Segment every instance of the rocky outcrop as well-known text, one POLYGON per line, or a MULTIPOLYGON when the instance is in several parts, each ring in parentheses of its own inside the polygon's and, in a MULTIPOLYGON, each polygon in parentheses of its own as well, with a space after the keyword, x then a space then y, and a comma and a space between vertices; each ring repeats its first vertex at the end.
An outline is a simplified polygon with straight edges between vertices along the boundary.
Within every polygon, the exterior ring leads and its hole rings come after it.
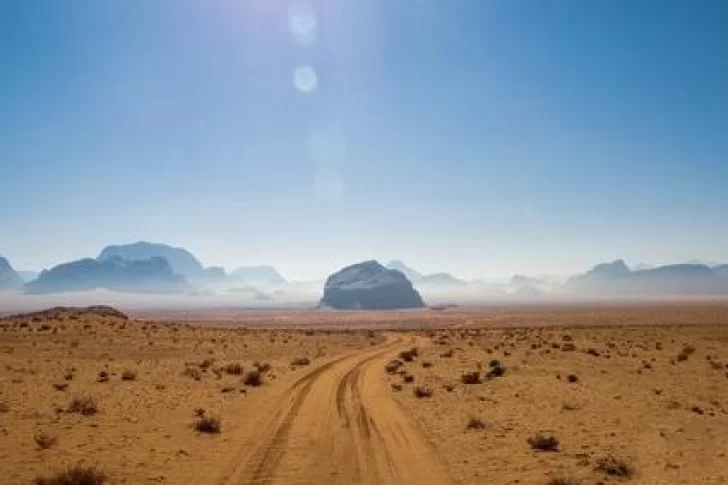
POLYGON ((0 257, 0 290, 19 289, 23 284, 23 280, 10 264, 8 260, 3 257, 0 257))
POLYGON ((419 308, 426 306, 424 301, 404 274, 396 270, 388 269, 377 262, 372 260, 348 266, 333 274, 327 279, 324 289, 324 294, 319 306, 336 309, 350 309, 373 310, 419 308))
POLYGON ((25 292, 31 294, 41 294, 102 289, 133 293, 176 293, 189 291, 193 289, 184 277, 175 273, 164 258, 153 258, 146 260, 127 261, 119 257, 111 257, 101 261, 89 258, 59 265, 49 270, 45 270, 34 280, 28 283, 24 287, 25 292))

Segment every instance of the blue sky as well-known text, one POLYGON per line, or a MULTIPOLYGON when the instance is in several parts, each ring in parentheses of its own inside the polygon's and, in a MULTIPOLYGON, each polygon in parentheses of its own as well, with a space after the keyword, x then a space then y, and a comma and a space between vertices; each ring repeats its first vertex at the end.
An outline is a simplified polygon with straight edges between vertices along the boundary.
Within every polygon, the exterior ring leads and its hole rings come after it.
POLYGON ((95 255, 106 244, 148 240, 186 246, 209 265, 274 263, 289 277, 310 278, 363 258, 403 259, 422 271, 447 270, 467 278, 486 278, 514 273, 567 273, 622 256, 632 263, 678 262, 698 258, 728 262, 728 5, 725 1, 597 0, 312 1, 308 3, 277 0, 113 0, 92 2, 27 0, 0 2, 0 250, 16 267, 38 269, 66 260, 95 255), (296 88, 295 70, 304 73, 296 88))

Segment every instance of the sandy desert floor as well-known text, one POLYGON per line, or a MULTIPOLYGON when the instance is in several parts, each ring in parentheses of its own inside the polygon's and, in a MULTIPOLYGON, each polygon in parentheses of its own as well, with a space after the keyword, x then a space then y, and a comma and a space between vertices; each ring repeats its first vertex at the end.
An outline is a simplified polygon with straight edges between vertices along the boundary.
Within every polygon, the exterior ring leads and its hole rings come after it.
MULTIPOLYGON (((728 478, 728 304, 650 305, 480 308, 422 312, 382 313, 296 312, 174 316, 173 321, 158 315, 129 320, 110 310, 56 311, 0 320, 0 484, 31 484, 39 477, 51 478, 67 469, 94 467, 112 484, 480 484, 589 485, 616 483, 653 484, 727 484, 728 478)), ((45 480, 38 484, 90 483, 45 480)))

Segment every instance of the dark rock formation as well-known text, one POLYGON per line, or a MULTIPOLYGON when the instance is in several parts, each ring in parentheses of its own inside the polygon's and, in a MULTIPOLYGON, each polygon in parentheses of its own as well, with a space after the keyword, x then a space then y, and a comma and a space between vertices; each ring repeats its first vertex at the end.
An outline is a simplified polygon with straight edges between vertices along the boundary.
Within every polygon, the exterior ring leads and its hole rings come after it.
POLYGON ((106 289, 124 292, 137 293, 173 293, 190 291, 192 288, 184 277, 174 273, 168 262, 163 258, 153 258, 145 260, 128 261, 118 257, 110 257, 101 261, 89 258, 59 265, 49 270, 44 270, 37 279, 28 283, 24 286, 25 292, 31 294, 40 294, 75 291, 84 291, 96 289, 106 289))
POLYGON ((399 271, 386 268, 374 260, 360 263, 346 267, 330 276, 325 283, 324 294, 319 306, 337 309, 355 309, 370 310, 420 308, 425 306, 421 297, 404 274, 399 271))

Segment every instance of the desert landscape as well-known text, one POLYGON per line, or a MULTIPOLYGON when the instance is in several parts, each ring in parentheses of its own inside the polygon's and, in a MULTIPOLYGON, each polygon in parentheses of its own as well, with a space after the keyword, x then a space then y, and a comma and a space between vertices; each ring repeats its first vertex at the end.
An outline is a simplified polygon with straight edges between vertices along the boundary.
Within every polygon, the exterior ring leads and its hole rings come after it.
POLYGON ((468 307, 388 312, 272 311, 126 315, 109 307, 63 308, 2 318, 0 326, 0 484, 75 484, 312 484, 316 483, 593 485, 611 483, 719 484, 728 481, 728 305, 718 302, 672 304, 468 307))

